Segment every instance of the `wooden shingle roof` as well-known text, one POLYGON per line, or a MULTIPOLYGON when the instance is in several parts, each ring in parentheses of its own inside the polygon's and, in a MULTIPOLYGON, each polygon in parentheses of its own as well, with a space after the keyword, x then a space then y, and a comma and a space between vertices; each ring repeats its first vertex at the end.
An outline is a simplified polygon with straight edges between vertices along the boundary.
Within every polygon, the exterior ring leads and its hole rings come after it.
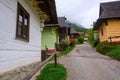
POLYGON ((65 20, 67 19, 64 17, 58 17, 58 23, 60 27, 69 27, 69 26, 66 22, 65 20))
POLYGON ((106 20, 109 19, 120 18, 120 1, 112 1, 114 2, 110 2, 102 3, 100 4, 100 8, 99 17, 93 28, 95 30, 99 28, 103 23, 106 23, 106 20))
POLYGON ((112 2, 102 3, 100 5, 100 13, 99 17, 100 19, 109 18, 114 18, 118 17, 116 18, 120 17, 120 1, 116 1, 112 2))
POLYGON ((71 28, 70 33, 71 34, 79 34, 75 29, 71 28))

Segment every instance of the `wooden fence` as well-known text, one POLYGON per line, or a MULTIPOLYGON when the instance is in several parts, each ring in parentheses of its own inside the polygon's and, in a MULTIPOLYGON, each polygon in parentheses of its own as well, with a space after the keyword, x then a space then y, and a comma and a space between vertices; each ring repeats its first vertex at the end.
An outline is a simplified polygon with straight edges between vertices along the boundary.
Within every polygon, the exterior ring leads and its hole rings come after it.
POLYGON ((37 66, 28 74, 27 73, 27 77, 26 75, 22 80, 30 80, 32 76, 42 68, 52 57, 54 57, 55 65, 56 68, 57 64, 56 54, 52 54, 51 56, 41 63, 37 66))

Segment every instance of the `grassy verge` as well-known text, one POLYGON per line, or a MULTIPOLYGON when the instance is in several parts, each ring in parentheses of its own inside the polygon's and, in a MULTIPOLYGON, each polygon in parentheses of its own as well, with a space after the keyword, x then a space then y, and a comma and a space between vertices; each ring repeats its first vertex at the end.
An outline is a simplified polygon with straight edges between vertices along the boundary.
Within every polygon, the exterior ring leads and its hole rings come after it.
POLYGON ((105 54, 111 57, 120 61, 120 45, 118 45, 114 46, 114 48, 109 52, 105 54))
POLYGON ((112 45, 108 42, 104 41, 106 42, 102 42, 97 45, 96 50, 102 54, 106 55, 106 53, 109 53, 113 48, 114 50, 114 45, 112 45))
POLYGON ((71 51, 72 51, 75 46, 68 46, 64 52, 62 53, 65 55, 66 55, 71 51))
POLYGON ((101 43, 97 45, 96 50, 102 54, 109 56, 115 59, 120 61, 120 45, 113 44, 111 45, 110 43, 106 42, 101 42, 101 43))
POLYGON ((57 67, 55 67, 53 63, 51 64, 49 64, 45 66, 41 72, 41 74, 37 76, 36 80, 65 80, 67 75, 67 71, 65 67, 61 64, 57 64, 57 67))
POLYGON ((58 57, 69 54, 69 52, 73 50, 75 47, 76 46, 68 46, 65 51, 62 52, 57 55, 57 57, 58 57))

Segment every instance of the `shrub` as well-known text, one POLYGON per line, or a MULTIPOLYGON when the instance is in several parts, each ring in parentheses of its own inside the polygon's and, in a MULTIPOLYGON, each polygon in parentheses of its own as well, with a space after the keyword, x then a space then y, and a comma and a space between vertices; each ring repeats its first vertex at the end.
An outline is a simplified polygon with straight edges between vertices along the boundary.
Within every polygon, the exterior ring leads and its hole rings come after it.
POLYGON ((59 46, 58 49, 60 51, 65 51, 65 49, 69 46, 63 43, 61 43, 57 46, 59 46))
POLYGON ((107 55, 120 61, 120 45, 119 45, 117 46, 116 46, 108 53, 107 54, 107 55))
POLYGON ((81 44, 83 44, 84 40, 84 37, 80 36, 82 37, 78 37, 78 42, 81 44))
POLYGON ((71 46, 75 46, 76 42, 77 44, 77 39, 71 39, 70 42, 71 40, 70 45, 71 46))
POLYGON ((93 40, 88 40, 88 41, 93 48, 94 46, 94 44, 93 46, 94 42, 93 40))
POLYGON ((97 39, 93 41, 93 47, 96 47, 99 43, 99 39, 97 39))
POLYGON ((40 74, 40 75, 37 76, 36 80, 65 80, 65 79, 67 75, 67 71, 65 67, 61 64, 57 64, 57 67, 54 67, 56 66, 52 63, 53 64, 48 64, 48 65, 44 67, 40 74))
POLYGON ((110 52, 113 47, 109 42, 105 41, 106 42, 102 42, 97 45, 96 50, 101 53, 105 55, 107 52, 108 54, 109 50, 110 52))
POLYGON ((61 44, 62 43, 68 45, 70 44, 70 40, 62 40, 61 44))
POLYGON ((61 52, 58 54, 57 53, 57 57, 58 57, 69 54, 71 50, 72 51, 73 50, 75 46, 68 46, 65 51, 61 52))
POLYGON ((59 44, 58 46, 60 47, 58 47, 60 51, 65 51, 68 46, 70 45, 70 41, 68 40, 62 40, 59 44))

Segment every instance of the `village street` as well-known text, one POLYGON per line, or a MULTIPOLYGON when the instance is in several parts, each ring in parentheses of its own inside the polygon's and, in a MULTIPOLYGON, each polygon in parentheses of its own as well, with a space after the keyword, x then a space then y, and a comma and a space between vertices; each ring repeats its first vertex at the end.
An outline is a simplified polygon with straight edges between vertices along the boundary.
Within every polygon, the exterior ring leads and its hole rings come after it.
POLYGON ((67 80, 120 80, 120 62, 103 55, 100 54, 95 51, 95 49, 90 46, 89 43, 85 43, 81 45, 78 45, 75 47, 73 51, 71 51, 69 55, 62 57, 58 59, 58 62, 62 63, 66 67, 68 71, 68 75, 67 80))

